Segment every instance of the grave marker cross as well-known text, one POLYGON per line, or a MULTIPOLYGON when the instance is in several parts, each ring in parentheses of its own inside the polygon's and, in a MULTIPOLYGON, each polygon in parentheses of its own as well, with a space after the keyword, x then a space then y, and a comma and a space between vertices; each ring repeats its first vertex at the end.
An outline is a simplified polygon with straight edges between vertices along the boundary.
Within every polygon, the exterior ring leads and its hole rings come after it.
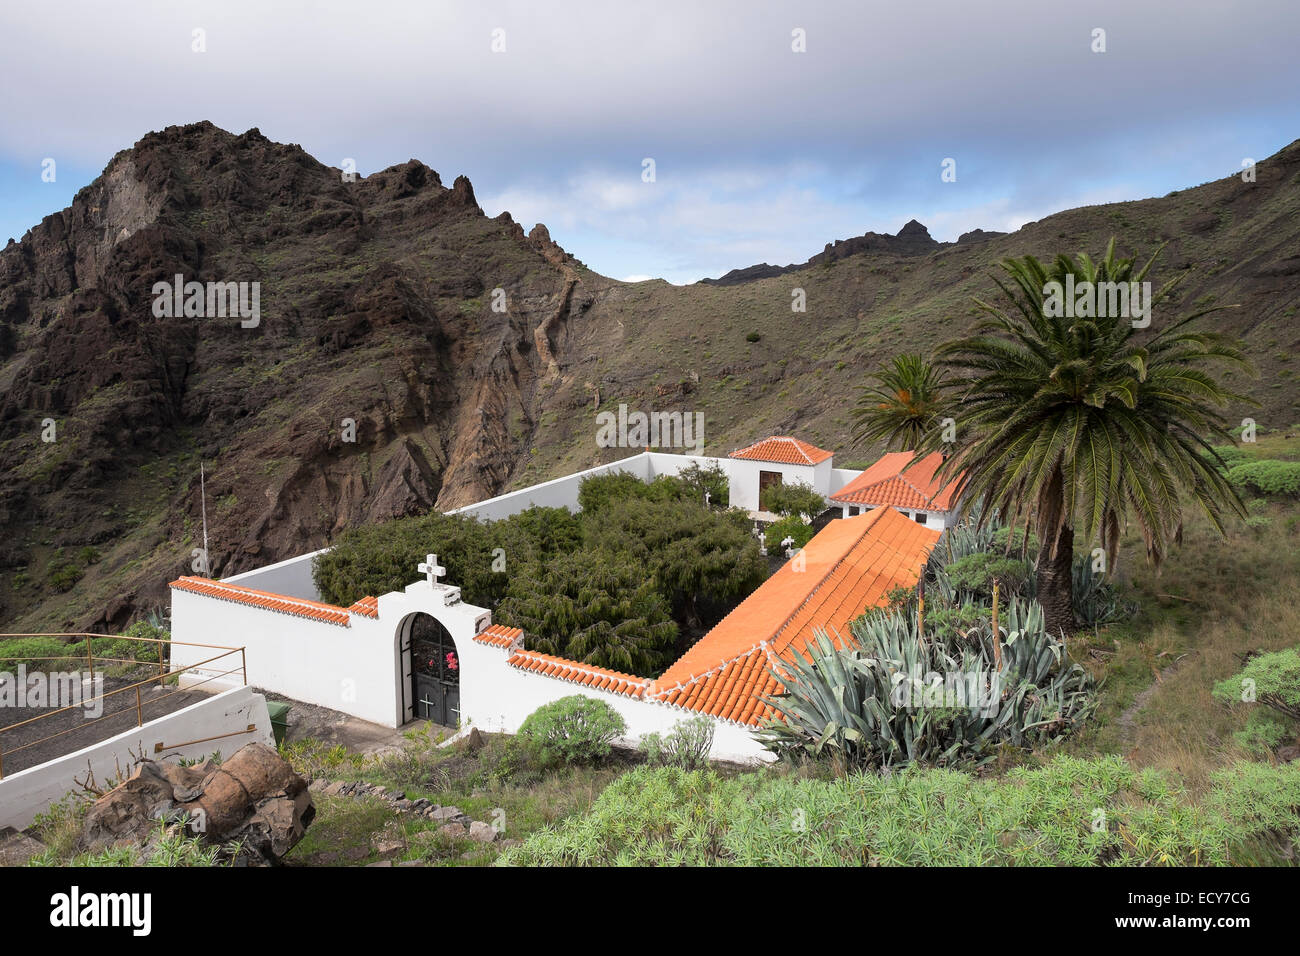
POLYGON ((420 573, 424 573, 431 587, 441 586, 437 578, 441 577, 446 575, 446 568, 438 565, 437 556, 436 554, 431 553, 426 556, 426 561, 418 564, 417 569, 420 573))

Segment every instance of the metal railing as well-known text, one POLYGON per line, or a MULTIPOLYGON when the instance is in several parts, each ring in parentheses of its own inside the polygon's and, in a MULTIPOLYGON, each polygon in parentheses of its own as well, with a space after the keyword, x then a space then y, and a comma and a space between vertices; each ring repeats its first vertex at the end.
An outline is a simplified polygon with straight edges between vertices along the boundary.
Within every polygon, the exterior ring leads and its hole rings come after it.
POLYGON ((76 703, 0 727, 0 780, 4 777, 5 753, 13 754, 77 731, 101 721, 127 713, 132 709, 130 704, 111 712, 103 705, 110 699, 125 694, 135 694, 136 727, 144 726, 144 708, 216 680, 238 674, 241 687, 247 684, 245 648, 175 641, 164 639, 82 633, 0 633, 0 641, 21 638, 76 638, 68 643, 69 653, 55 656, 0 656, 0 672, 8 671, 11 666, 35 662, 67 662, 71 664, 86 664, 88 681, 94 682, 96 663, 100 666, 101 677, 113 665, 132 665, 135 670, 154 666, 152 661, 94 655, 94 641, 127 642, 157 645, 157 673, 108 692, 95 694, 76 703), (100 704, 102 715, 79 722, 73 726, 5 750, 2 737, 7 732, 43 721, 73 710, 87 710, 100 704), (167 680, 220 661, 234 665, 233 657, 239 655, 238 665, 206 674, 183 689, 179 687, 145 701, 140 689, 156 684, 160 689, 167 680), (171 647, 192 647, 223 652, 173 670, 169 665, 171 647), (85 652, 70 652, 84 640, 85 652), (164 644, 169 652, 164 657, 164 644))

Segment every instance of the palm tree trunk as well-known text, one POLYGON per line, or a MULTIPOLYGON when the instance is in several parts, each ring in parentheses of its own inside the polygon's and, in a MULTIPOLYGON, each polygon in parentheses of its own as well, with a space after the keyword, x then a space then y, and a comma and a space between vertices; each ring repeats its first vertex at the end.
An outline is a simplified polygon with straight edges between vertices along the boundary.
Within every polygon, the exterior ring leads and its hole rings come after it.
POLYGON ((1050 541, 1042 542, 1036 575, 1037 597, 1043 608, 1045 625, 1049 633, 1071 635, 1074 631, 1073 599, 1072 590, 1073 581, 1072 572, 1074 530, 1068 525, 1062 523, 1057 536, 1054 556, 1050 541))
POLYGON ((1048 633, 1071 635, 1074 631, 1072 588, 1073 582, 1072 573, 1074 532, 1066 505, 1064 476, 1058 463, 1038 500, 1038 516, 1040 547, 1036 573, 1037 597, 1044 611, 1044 621, 1048 633))

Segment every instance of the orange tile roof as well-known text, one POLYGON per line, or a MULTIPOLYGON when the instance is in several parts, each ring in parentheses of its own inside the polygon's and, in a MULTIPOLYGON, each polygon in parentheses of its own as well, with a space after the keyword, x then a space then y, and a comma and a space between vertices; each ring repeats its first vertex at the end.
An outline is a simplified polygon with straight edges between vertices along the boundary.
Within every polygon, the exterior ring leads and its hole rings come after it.
POLYGON ((915 452, 894 452, 885 455, 829 498, 834 502, 937 511, 951 510, 963 477, 962 472, 947 481, 936 476, 944 458, 936 451, 913 463, 915 452))
POLYGON ((378 601, 376 597, 368 596, 360 599, 348 608, 350 612, 377 619, 379 614, 378 609, 378 601))
POLYGON ((600 690, 640 698, 644 693, 651 680, 595 666, 537 652, 519 649, 509 658, 507 664, 521 669, 600 690))
POLYGON ((788 436, 772 436, 730 454, 731 458, 803 465, 814 465, 833 457, 833 452, 822 449, 796 438, 788 436))
POLYGON ((308 599, 296 598, 196 576, 184 576, 170 583, 168 587, 278 612, 343 626, 349 626, 351 614, 355 613, 370 617, 378 617, 377 599, 373 597, 363 598, 347 609, 334 605, 308 599))
POLYGON ((781 684, 766 671, 803 652, 817 630, 825 630, 838 644, 849 632, 848 623, 868 608, 883 605, 891 588, 914 585, 927 557, 941 533, 910 520, 892 508, 879 508, 866 514, 832 521, 802 549, 803 571, 795 570, 795 559, 784 565, 656 680, 647 692, 647 697, 743 724, 758 725, 772 710, 758 698, 781 692, 781 684))
POLYGON ((492 624, 474 637, 474 641, 505 649, 509 649, 522 640, 523 633, 521 629, 499 624, 492 624))

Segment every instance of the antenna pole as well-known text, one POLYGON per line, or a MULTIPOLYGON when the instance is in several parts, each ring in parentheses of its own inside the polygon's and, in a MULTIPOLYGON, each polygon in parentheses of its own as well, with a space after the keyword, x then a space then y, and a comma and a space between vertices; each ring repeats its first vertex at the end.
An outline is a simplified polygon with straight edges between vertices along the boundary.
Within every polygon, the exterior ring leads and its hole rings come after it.
POLYGON ((210 576, 210 561, 208 557, 208 536, 206 520, 206 504, 205 475, 203 463, 201 461, 201 504, 203 535, 203 553, 207 572, 210 576))

